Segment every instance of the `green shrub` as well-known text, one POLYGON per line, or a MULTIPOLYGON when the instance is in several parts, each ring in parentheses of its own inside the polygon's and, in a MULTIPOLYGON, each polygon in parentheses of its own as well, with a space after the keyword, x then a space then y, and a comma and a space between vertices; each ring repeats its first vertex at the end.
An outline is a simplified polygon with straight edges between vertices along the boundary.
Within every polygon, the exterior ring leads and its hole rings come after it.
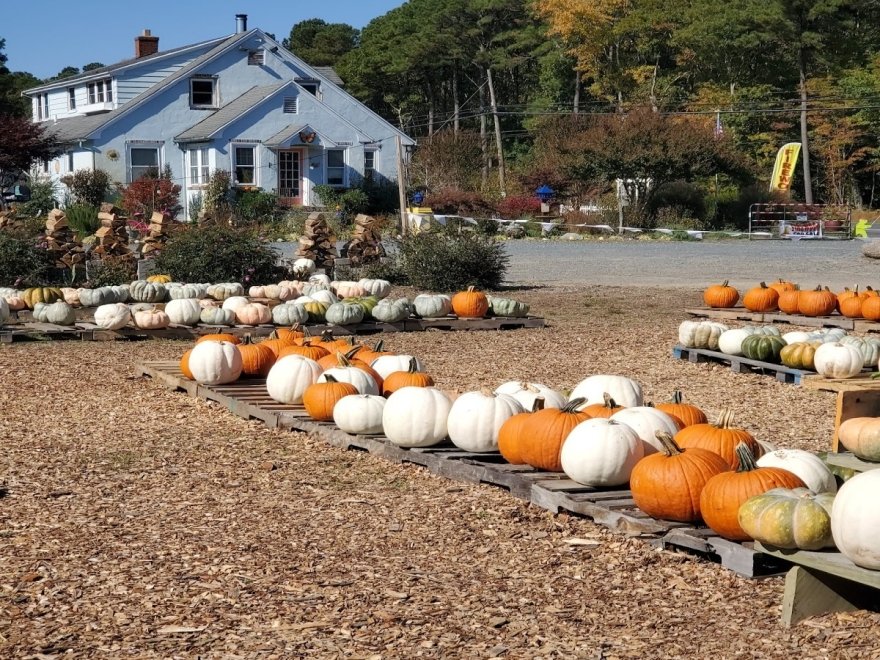
POLYGON ((49 253, 32 239, 17 237, 6 232, 0 232, 0 286, 8 286, 21 287, 37 285, 46 283, 53 263, 49 253))
POLYGON ((62 182, 68 187, 72 203, 81 204, 98 207, 103 203, 110 190, 111 180, 110 175, 105 171, 99 169, 93 170, 82 169, 62 178, 62 182))
POLYGON ((71 204, 65 210, 65 214, 70 228, 77 236, 80 242, 86 237, 95 233, 101 225, 98 219, 98 208, 83 204, 71 204))
POLYGON ((503 244, 487 237, 472 233, 459 234, 442 232, 427 232, 405 237, 399 241, 397 252, 397 266, 410 285, 420 288, 440 292, 457 291, 472 285, 482 289, 496 289, 503 281, 509 258, 503 244))
POLYGON ((653 222, 655 226, 663 226, 660 220, 661 212, 665 209, 674 209, 672 216, 686 217, 695 220, 701 220, 705 218, 706 212, 705 196, 702 190, 693 184, 682 181, 674 181, 660 187, 650 195, 646 208, 649 217, 653 222))
POLYGON ((231 178, 230 173, 224 170, 216 170, 210 175, 204 195, 203 206, 206 212, 219 216, 229 215, 231 208, 231 178))
POLYGON ((172 236, 156 260, 156 271, 169 274, 175 281, 194 282, 239 282, 245 284, 260 284, 278 281, 281 275, 280 269, 277 265, 278 253, 271 247, 262 242, 252 231, 220 225, 186 227, 172 236))
POLYGON ((204 197, 200 191, 191 197, 188 203, 187 216, 191 222, 197 222, 204 203, 204 197))
POLYGON ((242 191, 238 196, 233 209, 236 220, 239 224, 251 225, 260 222, 272 222, 277 214, 278 207, 276 194, 260 191, 242 191))
POLYGON ((326 184, 319 184, 313 189, 323 205, 329 210, 335 210, 340 214, 341 220, 344 224, 350 224, 357 214, 366 212, 370 203, 369 197, 365 191, 360 188, 352 188, 344 190, 337 189, 326 184))
POLYGON ((39 218, 43 222, 49 210, 57 207, 58 188, 52 178, 47 174, 35 170, 31 177, 29 184, 31 192, 30 200, 16 205, 16 216, 20 218, 39 218))

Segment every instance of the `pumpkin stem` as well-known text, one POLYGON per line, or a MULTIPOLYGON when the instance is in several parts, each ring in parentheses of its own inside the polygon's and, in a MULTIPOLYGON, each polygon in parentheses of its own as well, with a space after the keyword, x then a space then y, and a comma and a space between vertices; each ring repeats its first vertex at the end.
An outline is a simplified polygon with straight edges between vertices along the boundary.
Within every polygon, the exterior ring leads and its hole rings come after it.
POLYGON ((243 338, 242 343, 244 345, 250 345, 254 343, 253 338, 251 334, 245 334, 243 338))
POLYGON ((720 286, 723 287, 727 287, 729 282, 729 280, 724 280, 720 286))
POLYGON ((562 412, 569 413, 573 413, 578 411, 578 408, 586 402, 586 397, 579 397, 570 401, 562 408, 562 412))
POLYGON ((331 383, 335 383, 339 381, 331 374, 324 374, 325 382, 331 383))
POLYGON ((730 428, 733 422, 734 416, 733 412, 728 409, 724 409, 720 414, 717 422, 713 425, 717 428, 725 429, 730 428))
POLYGON ((533 402, 531 412, 537 412, 544 409, 545 403, 545 398, 542 396, 536 396, 533 402))
POLYGON ((384 350, 384 340, 379 340, 375 345, 373 351, 377 353, 385 351, 384 350))
POLYGON ((408 373, 412 374, 418 372, 417 360, 414 356, 410 358, 408 368, 408 373))
POLYGON ((683 396, 681 391, 676 389, 673 393, 671 401, 675 404, 682 404, 683 400, 683 396))
POLYGON ((663 447, 664 453, 669 457, 683 453, 683 451, 675 441, 672 435, 666 432, 660 431, 655 431, 655 436, 660 442, 663 447))
POLYGON ((755 470, 758 468, 753 452, 746 444, 741 442, 736 446, 735 450, 738 460, 738 464, 737 472, 745 472, 755 470))
POLYGON ((475 286, 469 286, 467 289, 468 292, 474 292, 475 290, 475 286))
POLYGON ((611 409, 618 407, 614 399, 607 392, 603 392, 604 407, 611 409))
POLYGON ((766 289, 768 288, 766 282, 761 281, 759 286, 760 286, 761 289, 766 289))
POLYGON ((350 362, 346 354, 338 350, 336 354, 339 367, 347 367, 351 366, 350 362))

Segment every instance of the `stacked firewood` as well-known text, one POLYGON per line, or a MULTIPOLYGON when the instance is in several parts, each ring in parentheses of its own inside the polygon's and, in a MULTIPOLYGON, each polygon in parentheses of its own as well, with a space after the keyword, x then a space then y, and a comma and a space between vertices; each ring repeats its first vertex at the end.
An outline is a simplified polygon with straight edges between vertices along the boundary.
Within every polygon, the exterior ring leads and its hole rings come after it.
POLYGON ((47 216, 45 236, 46 248, 51 255, 55 262, 55 266, 59 268, 72 268, 86 260, 84 247, 70 228, 65 213, 59 209, 52 209, 47 216))
POLYGON ((385 256, 385 251, 382 245, 380 233, 376 219, 368 215, 358 214, 354 222, 355 226, 352 238, 343 247, 342 254, 349 259, 351 266, 356 267, 377 262, 381 257, 385 256))
POLYGON ((12 231, 25 230, 25 224, 23 220, 16 217, 12 211, 2 211, 0 214, 0 230, 12 231))
POLYGON ((312 259, 318 268, 324 268, 328 273, 332 271, 335 260, 338 256, 336 246, 336 238, 328 224, 323 213, 317 212, 311 212, 305 223, 304 235, 299 238, 299 248, 296 257, 312 259))
POLYGON ((155 210, 151 217, 147 236, 143 240, 142 253, 144 257, 151 256, 151 253, 159 251, 164 247, 173 228, 174 222, 170 215, 164 214, 155 210))
POLYGON ((122 210, 109 203, 103 203, 98 216, 102 226, 95 232, 95 245, 92 251, 93 255, 108 256, 123 256, 131 254, 128 244, 127 222, 122 210))

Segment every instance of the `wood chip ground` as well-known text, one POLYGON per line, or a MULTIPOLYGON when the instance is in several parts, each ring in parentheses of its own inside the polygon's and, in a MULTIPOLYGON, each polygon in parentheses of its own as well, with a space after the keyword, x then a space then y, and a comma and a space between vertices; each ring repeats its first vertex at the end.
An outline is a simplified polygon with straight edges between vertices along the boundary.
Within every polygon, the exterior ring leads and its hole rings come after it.
MULTIPOLYGON (((500 489, 451 482, 411 465, 394 465, 366 454, 336 450, 315 439, 246 422, 218 407, 130 376, 135 361, 179 357, 186 343, 161 340, 138 342, 31 342, 3 345, 0 354, 0 658, 639 658, 656 657, 877 658, 879 614, 862 612, 823 616, 785 631, 778 623, 783 579, 747 580, 697 558, 652 548, 642 541, 616 536, 588 521, 527 506, 500 489)), ((443 389, 464 391, 513 379, 537 380, 565 390, 592 373, 622 373, 640 379, 650 400, 663 401, 677 386, 712 415, 729 405, 743 426, 779 446, 828 449, 833 429, 834 393, 803 389, 710 363, 690 364, 670 357, 683 308, 700 302, 695 291, 587 287, 513 290, 553 325, 547 329, 466 333, 432 332, 385 335, 390 349, 420 355, 443 389)))

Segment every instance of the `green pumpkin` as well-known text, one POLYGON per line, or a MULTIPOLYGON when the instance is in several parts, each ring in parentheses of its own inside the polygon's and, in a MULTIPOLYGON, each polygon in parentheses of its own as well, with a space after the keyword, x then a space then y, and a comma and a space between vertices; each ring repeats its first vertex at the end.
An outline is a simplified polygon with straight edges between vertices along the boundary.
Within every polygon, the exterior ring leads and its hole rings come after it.
POLYGON ((783 365, 794 369, 811 370, 815 370, 814 359, 816 349, 821 346, 821 342, 816 341, 814 342, 797 342, 784 346, 780 352, 780 359, 783 365))
POLYGON ((489 303, 490 305, 488 315, 498 317, 507 317, 518 318, 527 317, 530 307, 527 303, 520 302, 510 298, 497 297, 489 296, 489 303))
POLYGON ((786 346, 786 342, 780 337, 772 335, 750 335, 743 340, 741 349, 744 356, 750 359, 757 360, 765 362, 778 363, 780 358, 780 352, 786 346))
POLYGON ((329 307, 328 304, 316 301, 304 303, 302 306, 308 314, 308 323, 324 323, 326 320, 326 313, 329 307))
POLYGON ((379 302, 377 298, 373 296, 367 296, 363 297, 358 297, 346 298, 344 301, 345 304, 355 304, 360 306, 363 308, 365 317, 371 317, 372 311, 379 302))
POLYGON ((129 294, 132 300, 138 302, 152 303, 163 302, 166 297, 166 289, 164 285, 160 283, 154 283, 143 280, 139 280, 131 283, 129 287, 129 294))
POLYGON ((750 537, 765 544, 779 548, 790 549, 815 550, 834 546, 831 531, 831 509, 835 495, 831 493, 816 494, 805 488, 786 489, 776 488, 746 500, 740 507, 738 515, 739 524, 750 537))
POLYGON ((402 321, 406 319, 411 315, 412 309, 410 301, 406 298, 399 298, 395 299, 389 298, 385 298, 378 303, 372 310, 372 317, 379 322, 390 323, 394 323, 402 321))
POLYGON ((338 325, 354 325, 363 321, 364 315, 364 308, 358 304, 346 304, 341 302, 330 305, 325 312, 326 322, 338 325))

